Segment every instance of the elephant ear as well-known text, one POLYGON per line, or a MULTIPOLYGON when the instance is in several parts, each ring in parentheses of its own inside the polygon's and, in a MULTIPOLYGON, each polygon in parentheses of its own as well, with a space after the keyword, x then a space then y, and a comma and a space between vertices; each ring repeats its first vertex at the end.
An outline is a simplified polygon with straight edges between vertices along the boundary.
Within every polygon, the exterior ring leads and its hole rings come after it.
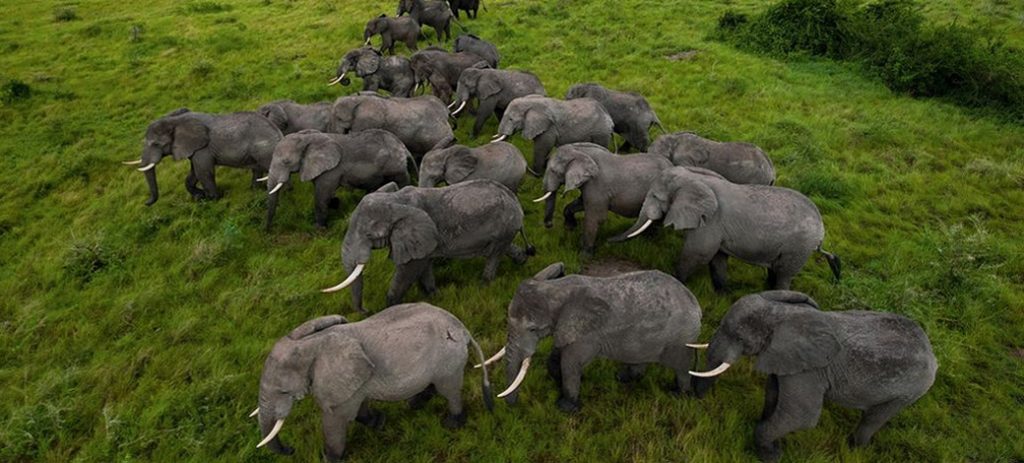
POLYGON ((782 318, 773 332, 767 347, 758 355, 755 367, 759 371, 767 374, 790 375, 813 369, 821 368, 827 365, 841 349, 837 334, 818 310, 799 310, 782 318))
POLYGON ((348 323, 347 319, 340 315, 329 315, 310 320, 302 324, 291 332, 288 336, 289 339, 298 340, 315 333, 336 325, 348 323))
POLYGON ((281 130, 286 129, 288 120, 287 114, 281 106, 277 104, 269 104, 260 108, 259 112, 281 130))
POLYGON ((501 91, 501 87, 493 78, 489 78, 483 73, 477 72, 478 79, 477 84, 477 89, 478 95, 481 99, 489 97, 501 91))
POLYGON ((781 290, 771 290, 759 293, 759 296, 769 301, 788 304, 803 304, 814 308, 820 310, 819 304, 807 294, 795 291, 781 290))
POLYGON ((682 156, 684 160, 690 161, 690 165, 695 166, 701 166, 706 165, 710 157, 710 152, 707 147, 707 142, 693 133, 686 133, 679 139, 675 143, 674 151, 682 156))
POLYGON ((550 280, 561 277, 565 275, 563 262, 557 262, 546 267, 532 277, 534 280, 541 281, 550 280))
POLYGON ((324 350, 318 355, 311 368, 312 382, 312 391, 317 398, 318 402, 335 404, 347 402, 362 388, 364 384, 372 378, 375 366, 366 354, 362 346, 357 340, 341 335, 336 338, 324 341, 330 343, 329 349, 324 350))
POLYGON ((325 172, 338 166, 341 160, 341 146, 326 137, 326 136, 317 136, 305 146, 300 174, 301 181, 311 181, 325 172))
POLYGON ((676 189, 664 219, 665 224, 671 224, 677 230, 685 230, 698 228, 704 225, 707 221, 718 209, 718 203, 716 195, 713 190, 702 181, 688 179, 676 189))
POLYGON ((568 299, 570 301, 559 313, 554 332, 554 343, 556 347, 563 347, 584 338, 592 338, 596 335, 616 333, 620 330, 614 325, 621 324, 621 328, 625 328, 636 322, 626 317, 616 317, 611 313, 611 309, 607 302, 599 298, 584 294, 580 294, 568 299))
POLYGON ((523 128, 523 137, 531 140, 537 137, 549 129, 552 124, 552 119, 547 111, 541 108, 535 106, 527 111, 524 119, 523 128))
POLYGON ((373 192, 376 193, 393 193, 399 191, 400 188, 398 187, 397 183, 392 181, 382 186, 373 192))
POLYGON ((577 154, 572 161, 570 161, 567 167, 565 177, 565 191, 570 191, 578 188, 599 173, 599 168, 595 161, 588 156, 583 154, 577 154))
POLYGON ((393 224, 390 240, 391 257, 398 264, 404 264, 417 259, 423 259, 432 253, 438 245, 438 231, 433 220, 422 210, 411 206, 398 205, 393 206, 400 217, 397 222, 393 224))
POLYGON ((207 146, 209 142, 209 129, 201 121, 191 118, 186 118, 179 121, 175 124, 174 135, 172 146, 172 152, 175 160, 188 159, 197 151, 207 146))
POLYGON ((448 158, 445 164, 446 172, 446 181, 449 185, 460 182, 464 180, 473 173, 477 166, 478 160, 469 149, 455 149, 448 158))
POLYGON ((375 52, 368 53, 364 53, 357 62, 356 71, 359 76, 366 76, 377 72, 380 64, 380 56, 375 52))

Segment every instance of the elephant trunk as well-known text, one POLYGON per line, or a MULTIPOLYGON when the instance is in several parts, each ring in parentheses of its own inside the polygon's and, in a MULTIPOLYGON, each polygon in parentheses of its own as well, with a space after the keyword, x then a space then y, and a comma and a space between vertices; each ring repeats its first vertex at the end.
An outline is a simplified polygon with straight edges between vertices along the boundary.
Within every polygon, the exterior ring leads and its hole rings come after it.
POLYGON ((549 191, 547 198, 545 202, 545 208, 544 221, 545 227, 550 228, 553 226, 553 216, 556 206, 556 195, 549 191))
POLYGON ((333 292, 347 287, 351 288, 351 298, 353 307, 360 312, 365 312, 362 303, 363 277, 362 272, 370 258, 371 245, 369 241, 360 237, 358 229, 358 217, 354 217, 354 220, 350 220, 350 226, 342 245, 342 263, 347 275, 346 279, 340 284, 332 288, 328 288, 325 292, 333 292))
POLYGON ((509 387, 502 393, 498 396, 504 398, 507 404, 512 405, 516 404, 518 400, 518 388, 521 384, 522 380, 521 376, 525 376, 526 369, 528 369, 528 364, 524 363, 529 359, 524 357, 522 351, 510 346, 506 348, 506 377, 509 387), (518 378, 520 383, 515 383, 518 378))
POLYGON ((711 389, 715 382, 717 376, 725 372, 730 366, 736 362, 742 353, 742 345, 730 341, 717 332, 709 345, 706 366, 710 370, 702 372, 690 371, 692 385, 697 396, 701 397, 711 389))
POLYGON ((280 195, 274 194, 273 195, 269 195, 267 203, 267 210, 265 230, 268 232, 270 231, 275 214, 280 195))
POLYGON ((276 417, 272 411, 273 407, 261 405, 259 415, 259 423, 261 442, 261 446, 265 446, 274 453, 281 455, 292 455, 293 449, 285 445, 281 439, 279 433, 284 422, 285 417, 276 417))
POLYGON ((148 186, 150 195, 145 204, 146 206, 150 206, 158 200, 159 196, 158 186, 156 176, 156 168, 154 166, 143 172, 148 186))

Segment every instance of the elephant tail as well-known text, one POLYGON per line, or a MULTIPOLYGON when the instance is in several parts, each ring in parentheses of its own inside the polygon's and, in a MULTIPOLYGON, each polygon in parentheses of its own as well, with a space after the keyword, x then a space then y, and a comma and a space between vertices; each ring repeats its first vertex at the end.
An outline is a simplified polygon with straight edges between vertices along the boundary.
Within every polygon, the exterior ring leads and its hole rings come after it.
POLYGON ((411 153, 412 152, 407 152, 406 160, 407 164, 407 169, 411 169, 411 174, 410 178, 413 177, 418 177, 418 167, 415 158, 411 153))
POLYGON ((483 400, 488 411, 493 411, 494 405, 487 368, 485 363, 486 359, 481 348, 475 339, 470 334, 469 339, 470 343, 476 352, 480 363, 483 377, 482 390, 483 400))
POLYGON ((834 276, 837 283, 841 280, 841 261, 840 257, 836 255, 826 251, 820 246, 815 250, 822 254, 827 260, 829 266, 834 276))

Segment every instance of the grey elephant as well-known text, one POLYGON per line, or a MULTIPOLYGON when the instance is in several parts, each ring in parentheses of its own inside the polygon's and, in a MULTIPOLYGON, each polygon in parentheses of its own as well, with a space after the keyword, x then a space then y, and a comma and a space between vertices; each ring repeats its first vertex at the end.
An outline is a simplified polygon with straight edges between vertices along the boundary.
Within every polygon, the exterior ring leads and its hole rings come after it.
POLYGON ((476 99, 478 104, 471 136, 476 137, 485 123, 494 114, 500 120, 505 110, 514 99, 530 95, 546 96, 546 90, 537 76, 529 72, 491 69, 470 68, 463 71, 459 77, 456 89, 455 98, 449 108, 459 105, 453 112, 453 117, 459 114, 468 102, 476 99))
POLYGON ((186 108, 180 108, 151 123, 146 131, 140 160, 124 162, 130 165, 142 165, 138 170, 144 173, 149 188, 150 196, 145 205, 150 206, 158 200, 159 194, 155 167, 163 157, 170 155, 176 160, 190 160, 190 170, 185 181, 186 190, 196 199, 218 199, 222 195, 215 182, 215 166, 225 166, 252 170, 253 186, 257 186, 256 181, 269 167, 274 148, 282 136, 281 131, 265 117, 255 112, 240 112, 220 115, 193 112, 186 108), (201 183, 202 189, 196 186, 201 183))
POLYGON ((465 181, 479 179, 490 179, 502 184, 513 192, 517 192, 526 170, 526 163, 520 151, 514 145, 502 142, 473 148, 462 145, 456 145, 430 151, 421 160, 419 174, 419 187, 434 187, 443 181, 449 185, 465 181))
POLYGON ((718 375, 744 355, 756 357, 755 370, 768 375, 765 391, 765 404, 761 419, 755 429, 756 450, 762 460, 775 462, 781 455, 779 440, 791 432, 812 427, 817 424, 825 400, 863 411, 860 423, 849 439, 851 446, 867 445, 875 433, 898 412, 924 395, 934 382, 937 365, 928 337, 917 323, 900 315, 867 311, 821 312, 817 303, 805 294, 789 291, 768 291, 742 297, 728 311, 708 347, 707 364, 714 369, 708 372, 693 372, 697 394, 705 393, 718 375))
POLYGON ((620 149, 627 152, 631 147, 641 152, 646 151, 649 143, 649 129, 655 125, 664 130, 658 117, 645 98, 640 94, 633 92, 623 92, 608 89, 596 83, 585 83, 571 86, 566 95, 566 100, 581 98, 591 98, 599 102, 611 116, 614 123, 614 132, 620 134, 626 140, 620 149))
POLYGON ((332 103, 328 102, 320 102, 308 104, 301 104, 291 100, 278 100, 259 107, 257 111, 272 122, 285 135, 305 130, 326 131, 330 123, 332 103))
POLYGON ((422 290, 429 294, 436 290, 431 262, 438 258, 458 258, 487 257, 482 277, 488 282, 495 277, 501 257, 507 254, 521 265, 533 251, 528 242, 525 251, 512 244, 516 234, 522 232, 523 212, 515 195, 507 188, 492 180, 481 179, 464 182, 441 188, 406 187, 399 190, 396 184, 390 184, 362 198, 352 215, 342 245, 342 263, 349 275, 342 283, 321 291, 336 292, 352 284, 352 302, 355 309, 362 312, 362 274, 373 249, 388 248, 396 268, 387 293, 387 306, 399 303, 411 285, 418 281, 422 290))
POLYGON ((486 60, 491 67, 497 69, 500 63, 500 54, 496 46, 489 42, 473 34, 462 34, 455 39, 454 48, 454 52, 467 52, 472 53, 486 60))
POLYGON ((445 1, 427 0, 400 0, 397 10, 396 16, 401 16, 407 12, 418 24, 430 26, 435 30, 438 42, 442 41, 442 35, 444 35, 444 40, 451 39, 451 33, 450 27, 454 17, 450 8, 445 1))
POLYGON ((300 180, 314 183, 314 215, 316 225, 321 228, 327 227, 328 208, 340 186, 371 191, 391 182, 403 187, 410 182, 409 167, 414 165, 412 155, 395 135, 383 130, 371 129, 347 134, 333 134, 310 130, 288 135, 277 144, 269 170, 267 187, 269 195, 266 227, 268 231, 272 224, 280 194, 279 190, 288 182, 292 173, 300 172, 300 180))
POLYGON ((466 52, 451 53, 445 50, 434 47, 430 47, 413 54, 410 58, 410 63, 418 83, 426 82, 430 84, 432 93, 446 103, 450 101, 454 90, 457 86, 460 76, 465 70, 473 68, 486 68, 490 65, 482 58, 472 53, 466 52))
POLYGON ((535 176, 544 171, 547 163, 547 157, 553 147, 579 142, 589 142, 604 146, 610 145, 613 126, 613 121, 605 109, 595 99, 583 98, 565 101, 536 95, 530 95, 514 99, 506 109, 499 125, 495 141, 501 141, 521 130, 523 137, 533 142, 533 167, 535 176))
POLYGON ((382 40, 381 51, 387 50, 390 54, 394 55, 395 42, 404 42, 410 51, 418 50, 417 41, 419 37, 421 28, 420 24, 410 16, 394 17, 387 17, 385 13, 369 21, 366 25, 364 31, 365 45, 370 45, 373 35, 380 35, 382 40))
POLYGON ((430 150, 437 146, 446 146, 455 138, 448 120, 448 113, 444 105, 434 96, 423 96, 411 98, 388 97, 367 93, 362 94, 342 97, 336 100, 332 110, 333 118, 330 132, 341 133, 356 132, 373 128, 386 130, 396 135, 405 145, 417 160, 430 150))
POLYGON ((565 207, 563 211, 566 227, 572 229, 577 226, 575 214, 582 210, 584 214, 584 227, 582 241, 583 252, 588 256, 593 253, 600 224, 604 221, 609 211, 625 217, 638 217, 649 188, 662 172, 672 167, 671 163, 663 157, 642 153, 627 155, 613 154, 604 147, 591 143, 572 143, 558 148, 549 163, 543 178, 544 195, 534 202, 545 201, 545 227, 551 227, 558 189, 564 184, 566 193, 576 189, 580 189, 580 196, 565 207))
POLYGON ((416 86, 415 76, 410 62, 407 58, 399 56, 384 57, 377 51, 369 47, 363 47, 348 52, 340 61, 335 79, 331 81, 328 85, 339 83, 347 86, 350 82, 346 75, 350 71, 355 70, 357 76, 363 79, 363 92, 375 92, 379 90, 387 91, 393 96, 406 98, 411 96, 416 86))
POLYGON ((476 19, 481 0, 449 0, 451 10, 456 20, 459 18, 459 10, 464 10, 468 18, 476 19))
POLYGON ((776 177, 774 166, 767 154, 754 144, 735 142, 720 142, 703 138, 691 132, 677 132, 658 137, 651 145, 648 151, 652 154, 664 156, 672 161, 675 166, 704 168, 716 172, 731 182, 741 184, 750 184, 773 185, 776 177))
POLYGON ((695 361, 695 348, 687 344, 696 341, 700 331, 701 309, 696 298, 687 288, 669 275, 656 271, 637 271, 610 277, 565 276, 563 263, 555 263, 519 285, 508 308, 507 345, 483 365, 505 357, 508 388, 498 395, 511 404, 517 401, 517 390, 524 380, 539 340, 553 336, 553 347, 548 359, 548 372, 560 385, 559 409, 574 413, 580 406, 579 390, 583 368, 595 358, 605 358, 624 363, 626 367, 620 375, 620 380, 627 381, 638 378, 646 364, 657 363, 674 370, 675 380, 670 389, 677 392, 691 391, 690 371, 695 361))
MULTIPOLYGON (((450 429, 465 424, 466 414, 461 393, 469 345, 482 360, 480 347, 462 323, 447 311, 425 303, 396 305, 359 322, 349 323, 340 315, 326 316, 307 321, 276 342, 264 363, 259 388, 259 406, 250 416, 257 415, 262 439, 257 447, 265 446, 277 454, 290 454, 294 451, 282 441, 279 434, 296 401, 311 393, 321 408, 326 461, 340 461, 346 449, 347 428, 352 420, 374 427, 383 426, 383 414, 368 407, 371 400, 394 401, 412 399, 410 405, 422 402, 435 392, 447 399, 448 413, 442 423, 450 429)), ((488 410, 492 407, 487 369, 483 373, 483 396, 488 410)))
POLYGON ((639 235, 656 220, 663 220, 664 224, 687 234, 676 271, 677 278, 684 282, 700 267, 709 265, 713 287, 719 291, 724 290, 727 282, 727 258, 733 257, 768 269, 767 288, 772 289, 789 289, 792 280, 813 253, 818 252, 825 256, 837 281, 840 277, 840 258, 822 249, 824 237, 824 226, 818 209, 807 197, 793 190, 772 186, 735 184, 708 170, 697 168, 674 167, 664 171, 652 185, 645 198, 638 221, 628 238, 639 235))

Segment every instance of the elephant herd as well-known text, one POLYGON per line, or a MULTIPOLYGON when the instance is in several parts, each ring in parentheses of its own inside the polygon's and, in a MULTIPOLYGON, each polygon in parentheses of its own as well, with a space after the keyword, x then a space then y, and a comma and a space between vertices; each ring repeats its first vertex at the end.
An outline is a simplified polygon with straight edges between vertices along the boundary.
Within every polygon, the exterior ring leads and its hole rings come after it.
POLYGON ((384 419, 368 402, 407 400, 416 407, 438 393, 449 401, 445 426, 457 427, 467 420, 461 397, 464 365, 472 349, 479 360, 487 409, 493 408, 487 366, 504 359, 507 388, 497 396, 514 405, 540 340, 554 338, 545 369, 560 391, 556 407, 570 413, 579 409, 582 371, 596 357, 621 362, 620 382, 638 379, 648 364, 662 364, 675 374, 670 390, 699 397, 741 356, 756 357, 755 369, 768 375, 763 415, 755 430, 755 451, 762 460, 773 461, 780 457, 780 439, 790 432, 815 426, 825 400, 864 411, 860 424, 850 438, 851 445, 865 445, 883 424, 930 389, 938 367, 928 339, 919 324, 899 315, 862 311, 825 312, 808 296, 788 289, 812 253, 824 255, 837 282, 841 273, 839 257, 823 249, 825 230, 818 208, 804 194, 775 185, 776 170, 766 153, 753 144, 710 140, 690 132, 668 133, 644 96, 588 83, 571 86, 564 99, 549 97, 539 78, 530 72, 500 69, 496 46, 468 33, 456 38, 454 50, 417 47, 421 24, 433 27, 440 42, 461 10, 475 19, 479 1, 400 0, 397 17, 376 17, 365 26, 365 46, 344 54, 331 84, 348 85, 350 71, 363 80, 363 91, 331 102, 303 104, 288 100, 270 102, 254 111, 218 115, 178 109, 149 124, 138 167, 149 185, 148 206, 159 200, 155 166, 165 155, 191 163, 184 187, 197 200, 214 200, 222 196, 214 178, 217 165, 251 170, 254 187, 265 181, 268 195, 266 225, 270 231, 279 197, 294 175, 313 184, 315 225, 325 227, 339 187, 367 191, 351 213, 341 248, 346 279, 324 293, 350 288, 353 307, 363 313, 363 273, 373 249, 388 249, 395 268, 383 310, 355 324, 336 314, 307 321, 277 342, 264 363, 257 411, 263 446, 283 455, 291 452, 278 435, 295 401, 312 392, 322 411, 326 459, 333 461, 343 457, 347 426, 352 420, 377 428, 384 419), (493 280, 504 256, 522 264, 536 252, 523 231, 523 209, 516 194, 527 171, 542 179, 545 226, 552 227, 559 190, 580 192, 562 211, 566 229, 578 226, 576 215, 583 212, 582 254, 594 253, 599 228, 610 212, 637 221, 609 242, 637 237, 657 221, 686 235, 674 277, 653 269, 606 277, 566 275, 562 263, 554 263, 517 286, 507 310, 507 338, 504 347, 488 360, 465 326, 450 313, 424 302, 402 304, 405 293, 415 283, 429 296, 437 289, 432 265, 443 259, 485 258, 483 281, 493 280), (734 302, 708 344, 699 343, 702 309, 684 282, 706 265, 715 290, 724 291, 729 257, 767 269, 767 291, 745 296, 734 302), (499 125, 490 143, 474 147, 457 144, 451 126, 464 110, 474 116, 474 138, 493 114, 499 125), (504 140, 517 134, 532 142, 532 170, 520 149, 504 140), (696 371, 698 352, 706 349, 709 372, 696 371), (408 58, 393 55, 399 41, 414 53, 408 58), (663 134, 651 143, 649 135, 655 125, 663 134), (369 46, 375 35, 381 35, 381 49, 369 46))

